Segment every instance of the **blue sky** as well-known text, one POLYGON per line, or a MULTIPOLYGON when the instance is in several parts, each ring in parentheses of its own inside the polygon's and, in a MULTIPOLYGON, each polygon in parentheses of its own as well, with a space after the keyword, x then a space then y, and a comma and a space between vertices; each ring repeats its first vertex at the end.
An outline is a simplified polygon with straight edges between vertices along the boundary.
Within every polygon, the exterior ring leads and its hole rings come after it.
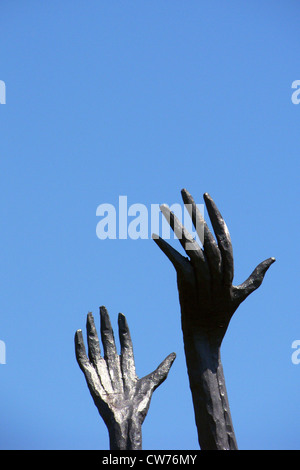
MULTIPOLYGON (((49 1, 1 1, 0 38, 0 79, 6 83, 6 104, 0 106, 1 245, 0 339, 6 344, 6 364, 0 364, 1 449, 109 449, 107 430, 97 412, 75 359, 73 338, 76 329, 85 327, 87 311, 92 311, 99 325, 98 306, 107 306, 117 336, 117 314, 125 313, 133 340, 138 376, 149 374, 171 351, 178 354, 166 382, 155 392, 143 429, 143 449, 199 449, 184 357, 175 271, 152 240, 98 240, 96 208, 105 202, 118 206, 119 195, 127 195, 128 205, 134 204, 181 203, 180 189, 186 187, 201 205, 203 192, 209 192, 225 218, 231 234, 235 259, 235 285, 244 281, 259 262, 271 256, 277 257, 262 285, 236 312, 222 346, 223 365, 238 445, 242 449, 298 449, 300 365, 292 364, 292 342, 300 339, 298 262, 299 250, 296 236, 299 231, 299 144, 300 106, 292 103, 292 81, 300 79, 298 52, 299 36, 299 10, 297 1, 169 1, 49 1)), ((171 244, 180 249, 178 240, 171 244)))

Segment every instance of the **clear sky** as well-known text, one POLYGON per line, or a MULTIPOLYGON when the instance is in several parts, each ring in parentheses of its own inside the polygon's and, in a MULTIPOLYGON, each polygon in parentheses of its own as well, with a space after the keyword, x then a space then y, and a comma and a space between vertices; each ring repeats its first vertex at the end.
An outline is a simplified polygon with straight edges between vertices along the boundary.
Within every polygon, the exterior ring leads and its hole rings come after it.
MULTIPOLYGON (((143 1, 66 0, 62 1, 1 1, 0 38, 0 79, 6 84, 6 104, 0 105, 1 253, 0 339, 6 345, 6 364, 0 364, 0 449, 109 449, 107 430, 96 409, 75 359, 73 337, 79 327, 85 332, 86 313, 92 311, 99 325, 98 306, 107 306, 117 338, 117 313, 124 313, 131 329, 138 376, 149 374, 171 351, 178 354, 166 382, 155 393, 143 429, 143 449, 199 449, 184 356, 175 270, 150 237, 146 239, 99 239, 96 234, 98 205, 108 203, 118 208, 119 196, 127 196, 128 206, 137 203, 145 205, 181 203, 180 189, 187 188, 201 205, 203 192, 209 192, 222 212, 231 233, 235 259, 235 285, 244 281, 259 262, 271 256, 277 257, 259 290, 252 294, 235 313, 222 347, 223 366, 237 441, 240 449, 299 449, 299 404, 300 366, 291 361, 293 341, 300 339, 299 304, 299 248, 293 237, 300 232, 299 205, 300 105, 292 104, 292 81, 300 79, 299 54, 299 4, 294 0, 227 1, 164 0, 143 1)), ((178 240, 172 240, 173 246, 181 250, 178 240)))

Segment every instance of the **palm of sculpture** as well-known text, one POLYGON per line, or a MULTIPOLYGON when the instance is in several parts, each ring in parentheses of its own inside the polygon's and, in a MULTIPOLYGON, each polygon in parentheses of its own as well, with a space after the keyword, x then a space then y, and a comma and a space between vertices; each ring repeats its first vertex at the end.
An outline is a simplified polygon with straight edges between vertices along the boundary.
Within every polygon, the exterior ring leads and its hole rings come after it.
POLYGON ((212 198, 206 193, 203 198, 216 236, 216 242, 192 197, 186 190, 182 190, 183 201, 189 212, 196 230, 202 229, 199 238, 204 233, 203 250, 181 224, 167 206, 161 205, 161 211, 174 231, 189 258, 182 256, 164 240, 154 234, 153 239, 173 264, 177 273, 177 280, 181 310, 181 318, 187 366, 194 407, 199 443, 202 449, 233 449, 237 448, 229 407, 220 355, 220 347, 232 315, 245 298, 260 286, 267 270, 276 259, 270 258, 259 264, 246 281, 237 287, 232 285, 234 269, 232 245, 228 229, 212 198))

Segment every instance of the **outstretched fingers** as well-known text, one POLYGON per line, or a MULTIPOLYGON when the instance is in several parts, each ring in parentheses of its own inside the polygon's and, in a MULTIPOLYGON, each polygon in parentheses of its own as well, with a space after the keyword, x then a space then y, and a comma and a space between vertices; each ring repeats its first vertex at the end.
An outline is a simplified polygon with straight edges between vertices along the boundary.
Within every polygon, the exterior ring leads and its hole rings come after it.
POLYGON ((95 368, 97 372, 103 387, 108 394, 114 391, 112 386, 108 368, 105 360, 101 355, 101 351, 97 332, 94 321, 94 317, 90 311, 87 316, 87 321, 86 326, 87 330, 88 352, 89 359, 91 363, 95 368))
POLYGON ((117 355, 117 351, 115 343, 114 335, 109 316, 106 307, 102 306, 100 308, 100 317, 101 337, 104 353, 104 357, 110 361, 114 361, 117 355))
POLYGON ((196 253, 204 262, 204 256, 201 249, 198 244, 193 238, 166 204, 162 204, 160 207, 162 213, 172 229, 179 240, 186 253, 191 257, 196 253))
POLYGON ((124 381, 124 387, 130 389, 132 385, 136 382, 137 378, 133 351, 133 347, 130 333, 126 318, 121 312, 118 317, 119 333, 120 342, 121 348, 121 364, 122 374, 124 381))
POLYGON ((163 214, 172 229, 179 240, 187 255, 188 255, 197 274, 197 278, 200 283, 204 281, 209 279, 209 272, 207 264, 204 255, 203 251, 197 242, 181 223, 175 215, 170 209, 167 205, 163 204, 160 207, 163 214))
POLYGON ((114 335, 107 309, 103 306, 100 307, 101 333, 101 338, 103 346, 104 354, 104 358, 106 362, 112 385, 115 390, 123 390, 123 385, 122 376, 119 358, 116 347, 115 342, 114 335))
POLYGON ((181 193, 182 195, 183 201, 187 210, 188 211, 200 240, 203 245, 204 251, 205 254, 211 269, 212 275, 216 274, 220 276, 221 270, 221 256, 220 251, 214 238, 208 227, 208 226, 190 193, 186 189, 182 189, 181 193))
POLYGON ((95 365, 96 365, 100 358, 101 354, 98 336, 95 325, 94 321, 94 317, 90 311, 87 316, 86 328, 87 328, 88 353, 90 361, 95 365))
POLYGON ((275 258, 271 257, 260 263, 254 270, 245 282, 238 286, 234 287, 234 294, 235 300, 239 303, 243 302, 248 296, 258 288, 259 288, 263 281, 265 275, 270 266, 275 262, 275 258))
POLYGON ((176 270, 178 272, 182 271, 187 268, 189 264, 187 259, 183 256, 163 239, 157 235, 152 233, 152 237, 155 242, 172 263, 176 270))
POLYGON ((166 379, 167 377, 171 367, 176 357, 176 353, 171 353, 171 354, 167 356, 161 364, 150 374, 147 377, 150 383, 150 386, 153 392, 161 383, 163 383, 166 379))
POLYGON ((94 398, 95 397, 100 397, 103 392, 102 383, 101 385, 100 379, 94 367, 90 362, 86 353, 82 332, 82 330, 77 330, 75 334, 75 350, 76 358, 80 368, 84 374, 87 384, 94 398))
POLYGON ((84 371, 85 368, 89 362, 86 352, 86 351, 83 338, 82 330, 80 329, 76 331, 75 336, 75 351, 76 357, 78 364, 80 367, 80 369, 84 371))
POLYGON ((218 242, 218 246, 220 250, 222 256, 223 266, 223 280, 226 285, 231 285, 232 283, 234 272, 234 266, 232 245, 230 236, 229 231, 225 222, 213 200, 208 193, 204 193, 204 198, 207 210, 218 242))

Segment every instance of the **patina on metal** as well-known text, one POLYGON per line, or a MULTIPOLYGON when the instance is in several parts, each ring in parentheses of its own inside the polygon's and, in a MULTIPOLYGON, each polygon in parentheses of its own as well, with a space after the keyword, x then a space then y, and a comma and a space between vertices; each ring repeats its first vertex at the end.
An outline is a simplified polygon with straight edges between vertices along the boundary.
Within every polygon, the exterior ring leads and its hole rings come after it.
POLYGON ((191 196, 185 188, 181 193, 185 205, 191 217, 196 230, 200 228, 199 237, 203 235, 203 246, 202 248, 165 204, 161 206, 161 210, 180 242, 188 257, 182 255, 164 240, 154 233, 153 239, 175 267, 181 311, 181 321, 188 374, 200 447, 204 450, 233 450, 238 448, 232 422, 221 360, 220 348, 231 318, 241 303, 261 285, 266 272, 275 259, 269 258, 259 264, 245 282, 237 286, 233 286, 234 266, 232 244, 227 226, 215 203, 208 193, 204 194, 205 205, 215 234, 216 241, 191 196))
POLYGON ((118 354, 115 342, 114 335, 107 309, 103 305, 100 309, 101 337, 104 355, 101 355, 100 345, 92 313, 88 313, 86 326, 87 330, 88 354, 87 356, 81 329, 75 332, 75 349, 77 361, 84 375, 93 400, 108 429, 110 446, 110 450, 142 450, 142 424, 148 412, 153 392, 167 377, 170 369, 176 357, 175 352, 171 354, 151 373, 141 379, 137 378, 131 336, 125 316, 120 313, 118 317, 118 323, 121 354, 118 354))

